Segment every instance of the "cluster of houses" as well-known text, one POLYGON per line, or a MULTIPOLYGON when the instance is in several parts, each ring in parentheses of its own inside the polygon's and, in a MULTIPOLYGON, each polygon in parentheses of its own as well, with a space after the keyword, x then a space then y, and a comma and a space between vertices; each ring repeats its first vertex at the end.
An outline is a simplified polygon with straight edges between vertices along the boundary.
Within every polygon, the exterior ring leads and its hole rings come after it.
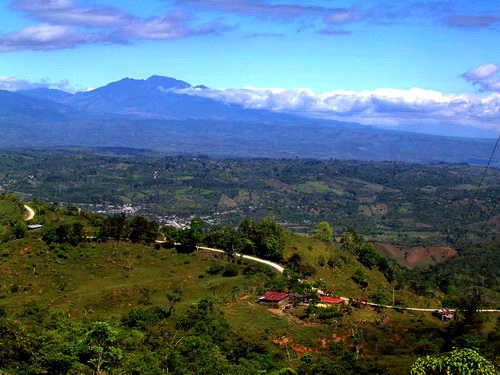
MULTIPOLYGON (((263 304, 271 304, 283 309, 289 308, 295 306, 306 306, 313 302, 311 295, 302 295, 295 293, 269 291, 260 297, 257 302, 263 304)), ((327 308, 335 305, 348 304, 350 299, 342 298, 337 298, 321 295, 316 303, 316 307, 327 308)), ((443 321, 447 321, 453 319, 453 312, 447 309, 437 309, 431 314, 443 321)))
MULTIPOLYGON (((311 295, 302 295, 294 293, 280 292, 270 291, 261 296, 258 300, 258 303, 271 304, 277 305, 278 307, 283 308, 294 306, 294 305, 305 306, 309 305, 312 301, 311 295)), ((346 304, 350 301, 344 298, 336 298, 324 296, 320 296, 319 300, 316 304, 317 307, 328 307, 333 305, 346 304)))

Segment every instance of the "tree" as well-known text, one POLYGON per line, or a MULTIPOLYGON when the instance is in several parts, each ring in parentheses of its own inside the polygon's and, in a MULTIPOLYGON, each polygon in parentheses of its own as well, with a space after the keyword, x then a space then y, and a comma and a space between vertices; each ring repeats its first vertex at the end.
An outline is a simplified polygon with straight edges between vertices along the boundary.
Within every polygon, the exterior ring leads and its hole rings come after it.
POLYGON ((155 241, 158 235, 159 227, 158 223, 156 221, 147 219, 147 218, 140 216, 136 216, 129 222, 130 228, 130 240, 134 242, 141 242, 150 243, 155 241))
POLYGON ((368 242, 363 244, 359 247, 359 251, 358 258, 361 263, 367 267, 371 269, 372 267, 378 263, 380 257, 376 251, 375 247, 373 244, 368 242))
POLYGON ((358 235, 352 228, 348 228, 344 233, 341 238, 340 241, 340 247, 345 250, 355 254, 357 254, 361 245, 362 241, 362 240, 358 235))
POLYGON ((100 229, 99 237, 104 240, 111 238, 117 241, 119 241, 128 237, 130 233, 130 229, 125 215, 124 213, 111 217, 109 217, 104 220, 102 225, 100 229))
POLYGON ((469 349, 456 349, 447 356, 439 357, 427 357, 418 359, 411 368, 411 375, 496 375, 497 373, 493 364, 478 354, 475 350, 469 349))
POLYGON ((323 221, 323 222, 318 223, 314 231, 314 237, 322 241, 327 242, 331 242, 334 233, 332 228, 331 227, 327 222, 323 221))
POLYGON ((283 228, 276 223, 271 217, 263 220, 260 224, 254 224, 254 234, 251 239, 255 246, 256 255, 260 257, 272 260, 279 261, 283 259, 283 255, 285 244, 285 240, 284 236, 285 232, 283 228))
POLYGON ((83 342, 83 346, 81 350, 80 357, 87 360, 87 361, 94 369, 93 375, 97 375, 102 374, 102 370, 109 367, 122 358, 122 350, 115 346, 117 333, 111 329, 108 323, 98 321, 93 324, 91 329, 87 334, 83 342))

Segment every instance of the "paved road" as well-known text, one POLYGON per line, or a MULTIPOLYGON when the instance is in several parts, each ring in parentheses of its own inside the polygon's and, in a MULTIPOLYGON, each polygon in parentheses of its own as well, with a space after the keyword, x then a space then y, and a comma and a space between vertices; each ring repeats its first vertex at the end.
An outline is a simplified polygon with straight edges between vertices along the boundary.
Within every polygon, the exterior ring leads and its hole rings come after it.
POLYGON ((32 208, 27 205, 24 205, 25 210, 27 211, 27 215, 25 219, 27 221, 28 221, 32 220, 35 216, 35 212, 32 208))
MULTIPOLYGON (((284 273, 284 267, 276 263, 266 260, 255 257, 236 253, 235 255, 242 258, 247 259, 264 264, 268 265, 276 270, 280 273, 284 273)), ((198 250, 211 251, 211 252, 226 253, 225 251, 218 249, 211 248, 205 247, 197 247, 198 250)))
MULTIPOLYGON (((436 308, 426 308, 404 307, 371 303, 367 302, 366 305, 376 307, 397 309, 410 311, 433 312, 438 309, 442 309, 442 307, 436 308)), ((280 273, 283 273, 285 268, 279 264, 252 256, 243 255, 236 253, 235 256, 240 256, 244 258, 264 264, 269 265, 280 273)), ((219 249, 204 247, 197 247, 198 250, 208 251, 220 253, 227 253, 224 251, 219 249)), ((500 310, 490 309, 485 310, 478 310, 481 312, 500 312, 500 310)), ((342 297, 345 300, 350 301, 353 299, 342 297)), ((454 309, 447 309, 452 312, 457 311, 454 309)))

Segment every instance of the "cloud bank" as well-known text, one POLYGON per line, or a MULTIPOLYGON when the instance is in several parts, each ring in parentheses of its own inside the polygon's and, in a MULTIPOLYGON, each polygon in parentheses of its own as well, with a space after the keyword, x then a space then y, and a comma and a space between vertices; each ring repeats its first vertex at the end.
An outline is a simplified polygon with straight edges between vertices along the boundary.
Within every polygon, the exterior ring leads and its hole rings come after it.
POLYGON ((447 94, 436 91, 417 88, 406 90, 386 88, 360 92, 340 90, 318 93, 310 89, 287 90, 279 88, 258 88, 248 87, 241 89, 201 89, 192 88, 175 91, 178 93, 206 97, 226 103, 238 104, 248 108, 300 114, 305 116, 358 122, 369 125, 397 126, 403 124, 432 124, 451 123, 493 130, 498 130, 500 121, 500 82, 495 76, 500 70, 499 64, 489 63, 467 71, 462 76, 470 82, 481 85, 482 91, 490 91, 490 94, 447 94))
POLYGON ((62 80, 58 82, 54 82, 47 80, 42 80, 38 82, 31 82, 26 80, 5 76, 0 76, 0 90, 14 91, 35 89, 42 88, 54 88, 70 92, 71 91, 75 91, 71 86, 69 80, 62 80))

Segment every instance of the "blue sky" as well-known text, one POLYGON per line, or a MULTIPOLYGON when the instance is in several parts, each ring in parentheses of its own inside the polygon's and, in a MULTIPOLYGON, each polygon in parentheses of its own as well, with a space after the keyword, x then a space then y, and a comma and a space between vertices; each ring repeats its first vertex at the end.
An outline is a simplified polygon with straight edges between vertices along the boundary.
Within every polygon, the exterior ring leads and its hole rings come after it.
MULTIPOLYGON (((230 89, 202 93, 221 100, 240 102, 246 105, 287 110, 286 103, 272 107, 267 94, 266 101, 255 104, 238 90, 245 87, 286 89, 290 91, 295 102, 298 94, 294 89, 308 88, 317 101, 317 94, 342 90, 357 93, 378 91, 385 98, 400 95, 402 101, 409 99, 413 106, 424 100, 442 101, 471 100, 466 117, 448 119, 475 126, 492 127, 492 112, 498 106, 500 49, 500 4, 494 0, 444 1, 401 1, 235 0, 17 0, 1 2, 0 8, 0 88, 12 89, 46 85, 72 90, 94 88, 125 77, 146 78, 154 74, 169 76, 213 88, 230 89), (484 116, 469 111, 488 98, 484 116), (415 88, 440 92, 442 99, 425 92, 406 93, 415 88), (402 90, 387 93, 379 89, 402 90)), ((303 105, 297 111, 329 111, 326 106, 309 108, 303 105)), ((441 110, 435 121, 447 120, 445 111, 441 110)), ((338 105, 329 112, 340 116, 338 105)), ((381 109, 377 108, 377 121, 381 121, 381 109)), ((261 98, 262 89, 255 93, 261 98)), ((387 123, 395 118, 388 116, 387 123)))

